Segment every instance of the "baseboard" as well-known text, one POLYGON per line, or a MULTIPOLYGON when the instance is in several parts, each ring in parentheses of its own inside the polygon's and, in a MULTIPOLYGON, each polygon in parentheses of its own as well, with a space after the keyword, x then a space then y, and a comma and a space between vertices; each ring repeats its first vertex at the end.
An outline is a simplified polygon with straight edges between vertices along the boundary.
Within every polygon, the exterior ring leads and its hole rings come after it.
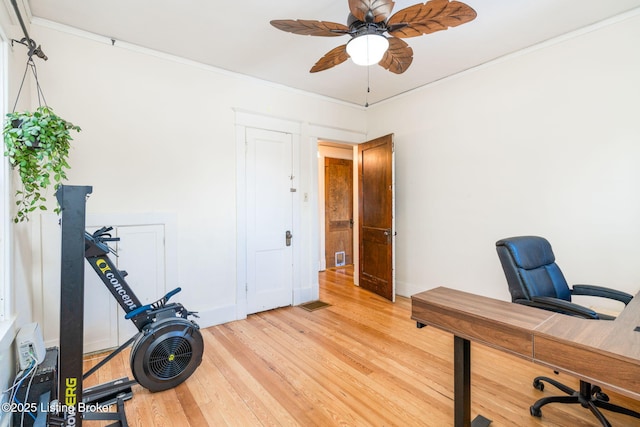
POLYGON ((293 296, 293 305, 297 305, 316 300, 319 298, 319 290, 317 286, 315 288, 311 287, 294 289, 293 296))
POLYGON ((227 305, 229 306, 219 307, 209 310, 197 312, 198 318, 192 318, 202 328, 204 328, 221 324, 237 320, 236 309, 236 305, 227 305))
POLYGON ((420 286, 407 283, 398 281, 396 281, 396 295, 406 297, 410 297, 413 295, 427 290, 424 285, 420 286))

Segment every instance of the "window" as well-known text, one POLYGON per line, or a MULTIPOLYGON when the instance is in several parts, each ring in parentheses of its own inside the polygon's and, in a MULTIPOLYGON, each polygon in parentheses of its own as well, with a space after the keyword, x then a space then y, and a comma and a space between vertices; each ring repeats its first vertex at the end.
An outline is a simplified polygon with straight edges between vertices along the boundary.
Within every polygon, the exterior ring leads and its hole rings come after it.
MULTIPOLYGON (((9 182, 9 175, 10 169, 3 155, 0 161, 0 322, 9 320, 11 313, 11 291, 10 287, 9 256, 10 252, 9 247, 10 241, 9 236, 10 228, 10 221, 8 197, 10 191, 9 182)), ((4 118, 7 110, 7 79, 8 39, 0 26, 0 111, 1 123, 4 124, 4 118)), ((2 154, 4 151, 4 141, 2 144, 2 154)))

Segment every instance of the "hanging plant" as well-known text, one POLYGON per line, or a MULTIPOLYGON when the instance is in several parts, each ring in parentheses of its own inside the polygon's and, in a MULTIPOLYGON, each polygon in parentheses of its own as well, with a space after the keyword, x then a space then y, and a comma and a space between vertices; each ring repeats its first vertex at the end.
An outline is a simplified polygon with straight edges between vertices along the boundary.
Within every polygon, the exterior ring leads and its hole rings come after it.
MULTIPOLYGON (((62 181, 67 179, 65 170, 70 168, 68 161, 71 137, 70 130, 81 131, 79 127, 57 116, 49 106, 39 106, 34 112, 15 112, 7 114, 6 120, 3 132, 5 147, 4 155, 8 158, 10 163, 18 172, 23 185, 21 190, 16 191, 16 203, 18 210, 13 222, 21 222, 29 219, 29 214, 35 210, 46 210, 46 191, 53 181, 55 190, 60 186, 62 181)), ((59 214, 60 208, 56 207, 55 212, 59 214)))

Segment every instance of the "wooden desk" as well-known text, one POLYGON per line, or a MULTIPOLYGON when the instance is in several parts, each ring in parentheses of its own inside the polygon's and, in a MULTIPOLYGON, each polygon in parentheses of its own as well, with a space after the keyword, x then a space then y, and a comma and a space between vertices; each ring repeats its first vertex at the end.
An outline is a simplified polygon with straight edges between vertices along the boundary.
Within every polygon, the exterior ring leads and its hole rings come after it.
POLYGON ((640 401, 640 333, 634 330, 640 323, 640 292, 614 321, 596 321, 558 314, 534 330, 534 361, 538 363, 566 373, 586 381, 628 396, 640 401))
MULTIPOLYGON (((635 297, 615 321, 597 321, 577 318, 446 288, 440 287, 412 296, 412 319, 416 321, 419 327, 427 325, 435 327, 454 334, 454 418, 456 427, 470 426, 470 341, 477 342, 512 354, 640 400, 640 333, 633 330, 640 325, 640 298, 635 297)), ((481 424, 483 420, 474 420, 481 424)))

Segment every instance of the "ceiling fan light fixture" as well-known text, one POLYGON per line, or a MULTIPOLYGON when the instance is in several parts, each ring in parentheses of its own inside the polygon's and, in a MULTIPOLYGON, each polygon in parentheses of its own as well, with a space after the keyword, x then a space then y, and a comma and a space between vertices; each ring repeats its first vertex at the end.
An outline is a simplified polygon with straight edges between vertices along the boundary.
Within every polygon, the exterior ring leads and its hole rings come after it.
POLYGON ((389 46, 389 42, 387 38, 379 34, 366 34, 357 36, 350 40, 346 47, 347 52, 355 64, 363 66, 368 66, 378 63, 383 57, 389 46))
POLYGON ((303 19, 294 20, 290 19, 270 21, 271 25, 282 31, 307 36, 333 37, 347 35, 351 37, 348 42, 332 49, 319 59, 309 71, 313 73, 329 69, 350 59, 357 65, 368 66, 376 64, 395 74, 403 74, 413 62, 413 49, 402 39, 425 35, 469 22, 476 18, 477 14, 474 9, 459 0, 429 0, 412 5, 392 14, 396 0, 348 0, 349 12, 346 25, 334 22, 303 19))

